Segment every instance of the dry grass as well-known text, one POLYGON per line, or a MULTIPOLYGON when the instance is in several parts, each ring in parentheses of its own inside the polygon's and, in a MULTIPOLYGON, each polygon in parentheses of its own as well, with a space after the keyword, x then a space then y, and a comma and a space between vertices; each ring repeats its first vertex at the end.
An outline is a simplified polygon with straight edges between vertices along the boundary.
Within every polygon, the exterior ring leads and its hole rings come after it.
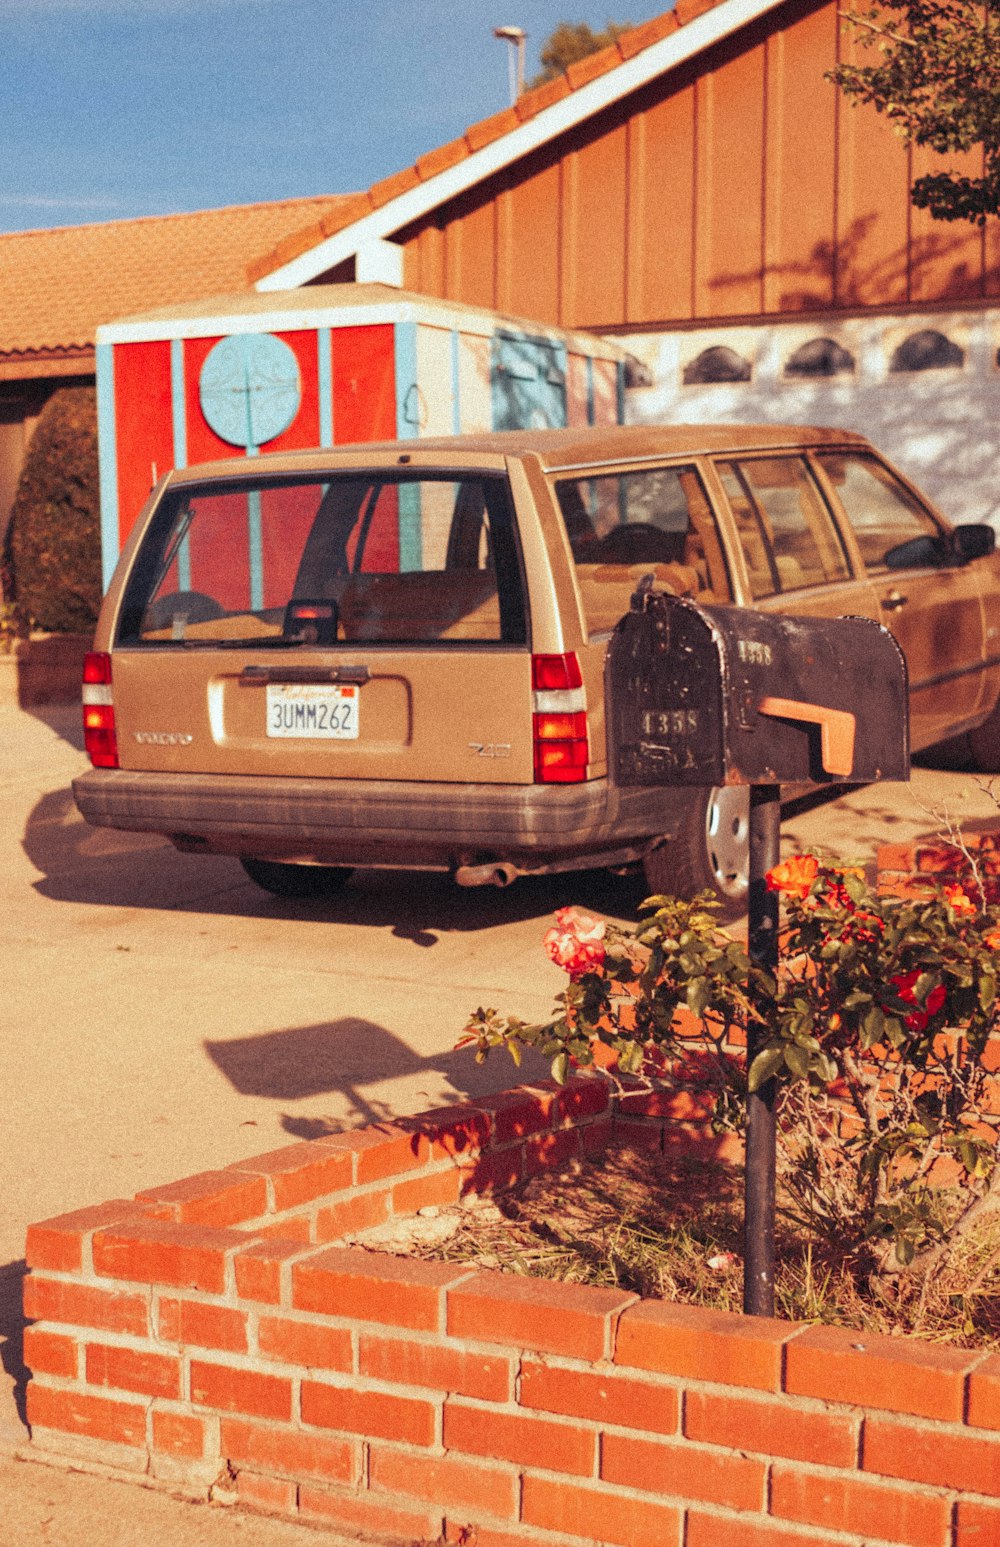
MULTIPOLYGON (((407 1242, 411 1253, 562 1281, 620 1287, 641 1295, 737 1311, 742 1309, 742 1175, 720 1165, 624 1150, 529 1180, 490 1206, 454 1211, 453 1226, 440 1240, 407 1242)), ((904 1278, 876 1292, 864 1266, 838 1254, 835 1244, 818 1237, 806 1240, 800 1227, 782 1219, 779 1190, 776 1283, 776 1313, 789 1319, 841 1325, 873 1333, 908 1334, 965 1347, 991 1346, 1000 1341, 1000 1220, 966 1241, 929 1292, 904 1278)))

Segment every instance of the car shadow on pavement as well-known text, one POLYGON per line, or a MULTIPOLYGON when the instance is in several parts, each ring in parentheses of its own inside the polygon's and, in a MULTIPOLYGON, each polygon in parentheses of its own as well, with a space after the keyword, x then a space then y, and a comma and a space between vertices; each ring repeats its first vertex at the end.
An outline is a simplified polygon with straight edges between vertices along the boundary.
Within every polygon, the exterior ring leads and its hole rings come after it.
POLYGON ((27 1270, 23 1259, 0 1266, 0 1363, 6 1375, 13 1380, 13 1396, 18 1418, 27 1428, 26 1407, 26 1394, 28 1371, 24 1363, 23 1337, 25 1321, 23 1311, 23 1285, 27 1270))
POLYGON ((508 888, 460 888, 443 872, 357 871, 344 890, 330 896, 306 899, 279 898, 263 891, 248 879, 235 858, 182 854, 162 837, 88 826, 78 814, 69 788, 50 791, 37 801, 28 819, 23 839, 24 852, 41 877, 33 883, 40 895, 56 901, 142 909, 166 909, 212 915, 296 919, 391 928, 394 934, 424 948, 434 945, 437 931, 474 931, 514 921, 545 917, 559 907, 574 903, 619 917, 634 917, 645 892, 641 875, 616 876, 601 870, 523 877, 508 888))
POLYGON ((284 1115, 281 1120, 284 1131, 302 1139, 361 1124, 385 1121, 398 1114, 398 1108, 368 1093, 374 1086, 384 1090, 386 1082, 428 1076, 427 1107, 465 1100, 549 1076, 548 1061, 528 1050, 519 1069, 502 1049, 480 1066, 470 1048, 453 1050, 423 1058, 387 1028, 361 1018, 350 1017, 247 1037, 203 1042, 208 1056, 239 1094, 289 1102, 330 1094, 347 1103, 347 1116, 333 1119, 284 1115))

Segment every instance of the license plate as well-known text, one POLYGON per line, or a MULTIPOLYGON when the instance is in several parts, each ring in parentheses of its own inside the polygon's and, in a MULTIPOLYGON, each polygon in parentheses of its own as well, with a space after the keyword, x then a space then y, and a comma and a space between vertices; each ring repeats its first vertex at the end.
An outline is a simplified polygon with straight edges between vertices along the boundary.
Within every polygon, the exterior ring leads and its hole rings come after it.
POLYGON ((267 737, 333 739, 357 739, 359 734, 359 688, 355 685, 299 684, 267 684, 267 737))

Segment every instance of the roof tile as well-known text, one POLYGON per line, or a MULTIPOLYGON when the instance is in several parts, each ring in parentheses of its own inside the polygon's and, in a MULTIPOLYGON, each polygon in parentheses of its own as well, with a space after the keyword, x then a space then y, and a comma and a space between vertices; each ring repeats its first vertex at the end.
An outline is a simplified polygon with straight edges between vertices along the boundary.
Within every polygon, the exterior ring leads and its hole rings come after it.
MULTIPOLYGON (((354 201, 339 194, 71 227, 0 234, 0 354, 90 349, 98 324, 157 307, 247 289, 247 255, 272 248, 305 228, 315 233, 318 220, 329 219, 354 201)), ((262 273, 275 267, 270 261, 262 273)))
POLYGON ((527 121, 542 111, 570 94, 570 84, 564 73, 556 77, 527 91, 518 99, 514 110, 519 120, 527 121))
POLYGON ((386 178, 372 186, 369 192, 373 207, 378 208, 403 194, 421 182, 416 168, 411 166, 386 178))
POLYGON ((416 169, 421 180, 426 181, 468 157, 469 150, 464 136, 436 148, 417 160, 416 169))
POLYGON ((517 128, 521 121, 519 113, 513 107, 503 110, 469 127, 465 137, 471 152, 474 153, 517 128))
POLYGON ((679 22, 675 11, 670 11, 620 35, 617 41, 623 59, 627 60, 663 39, 677 29, 679 22))
POLYGON ((616 67, 622 62, 622 56, 616 43, 576 61, 567 67, 566 76, 572 89, 577 90, 616 67))

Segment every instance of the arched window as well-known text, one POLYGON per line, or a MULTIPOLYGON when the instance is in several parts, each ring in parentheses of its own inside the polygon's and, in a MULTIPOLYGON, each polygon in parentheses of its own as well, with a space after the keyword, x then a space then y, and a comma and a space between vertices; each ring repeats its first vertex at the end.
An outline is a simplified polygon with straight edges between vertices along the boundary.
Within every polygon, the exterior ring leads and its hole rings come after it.
POLYGON ((751 363, 727 346, 714 346, 705 350, 686 366, 683 373, 684 385, 742 382, 751 380, 751 363))
POLYGON ((798 348, 786 362, 785 371, 787 375, 802 377, 828 377, 853 372, 855 365, 854 357, 836 341, 827 337, 821 337, 809 341, 798 348))
POLYGON ((911 372, 952 367, 961 367, 964 363, 964 351, 936 329, 924 329, 910 335, 895 351, 890 362, 890 371, 895 372, 911 372))

